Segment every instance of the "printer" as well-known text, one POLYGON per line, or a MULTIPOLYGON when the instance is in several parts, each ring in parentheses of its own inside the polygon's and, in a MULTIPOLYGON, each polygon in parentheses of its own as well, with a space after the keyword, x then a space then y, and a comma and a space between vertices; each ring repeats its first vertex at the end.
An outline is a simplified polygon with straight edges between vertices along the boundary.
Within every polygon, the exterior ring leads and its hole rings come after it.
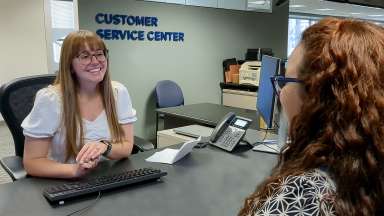
POLYGON ((245 61, 241 66, 239 70, 239 84, 245 84, 257 86, 259 85, 259 80, 261 65, 261 61, 245 61))

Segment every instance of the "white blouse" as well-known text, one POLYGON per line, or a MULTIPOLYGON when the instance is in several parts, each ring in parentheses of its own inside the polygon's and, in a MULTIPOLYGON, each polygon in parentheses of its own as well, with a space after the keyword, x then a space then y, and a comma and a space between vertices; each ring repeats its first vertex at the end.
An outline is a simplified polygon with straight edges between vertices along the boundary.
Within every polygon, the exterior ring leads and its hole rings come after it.
MULTIPOLYGON (((49 86, 42 89, 37 92, 33 108, 29 114, 24 120, 21 125, 22 126, 24 135, 36 138, 43 138, 52 137, 52 144, 50 147, 48 157, 53 160, 63 163, 65 160, 66 144, 64 143, 65 135, 65 131, 62 120, 62 102, 59 90, 53 86, 49 86)), ((113 81, 112 85, 115 95, 118 120, 119 124, 126 124, 135 122, 137 120, 136 111, 132 106, 130 96, 126 87, 120 83, 113 81)), ((106 140, 110 140, 111 137, 105 112, 104 109, 95 120, 91 121, 83 119, 83 123, 84 143, 91 141, 106 140)), ((74 158, 70 158, 68 162, 73 163, 75 162, 74 158)))

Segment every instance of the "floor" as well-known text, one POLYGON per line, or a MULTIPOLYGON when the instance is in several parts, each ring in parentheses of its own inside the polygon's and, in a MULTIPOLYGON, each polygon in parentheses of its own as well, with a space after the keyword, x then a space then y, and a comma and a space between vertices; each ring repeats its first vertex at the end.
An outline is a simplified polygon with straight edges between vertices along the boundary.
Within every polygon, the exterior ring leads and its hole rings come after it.
MULTIPOLYGON (((4 122, 5 121, 0 121, 0 158, 2 158, 5 156, 15 155, 14 154, 14 149, 12 136, 8 128, 4 122)), ((3 169, 0 165, 0 184, 5 183, 12 182, 11 178, 8 175, 3 169)))

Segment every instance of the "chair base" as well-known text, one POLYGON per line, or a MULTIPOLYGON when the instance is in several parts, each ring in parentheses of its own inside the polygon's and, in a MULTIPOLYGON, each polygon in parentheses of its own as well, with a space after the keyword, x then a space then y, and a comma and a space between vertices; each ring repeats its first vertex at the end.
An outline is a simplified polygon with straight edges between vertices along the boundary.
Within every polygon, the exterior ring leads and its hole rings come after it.
POLYGON ((150 142, 140 137, 136 136, 134 136, 134 148, 132 153, 142 152, 154 149, 154 145, 150 142))
POLYGON ((27 174, 23 166, 23 162, 21 157, 17 156, 10 156, 8 157, 2 158, 0 161, 1 166, 3 167, 5 171, 9 174, 13 181, 24 178, 28 175, 27 174))

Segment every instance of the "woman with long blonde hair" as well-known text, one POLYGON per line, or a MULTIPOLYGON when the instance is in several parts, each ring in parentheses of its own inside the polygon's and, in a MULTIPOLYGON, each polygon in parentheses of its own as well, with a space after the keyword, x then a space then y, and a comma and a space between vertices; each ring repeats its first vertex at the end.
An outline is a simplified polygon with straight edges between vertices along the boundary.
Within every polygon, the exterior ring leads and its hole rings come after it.
POLYGON ((79 177, 96 167, 101 156, 113 159, 121 159, 130 155, 133 145, 133 127, 132 123, 136 121, 136 112, 132 107, 131 99, 127 90, 121 83, 111 81, 110 74, 108 68, 108 51, 103 41, 95 33, 84 30, 69 33, 62 45, 59 71, 54 84, 40 90, 36 95, 34 106, 31 112, 24 120, 22 124, 25 141, 23 161, 27 173, 34 176, 64 178, 79 177))

